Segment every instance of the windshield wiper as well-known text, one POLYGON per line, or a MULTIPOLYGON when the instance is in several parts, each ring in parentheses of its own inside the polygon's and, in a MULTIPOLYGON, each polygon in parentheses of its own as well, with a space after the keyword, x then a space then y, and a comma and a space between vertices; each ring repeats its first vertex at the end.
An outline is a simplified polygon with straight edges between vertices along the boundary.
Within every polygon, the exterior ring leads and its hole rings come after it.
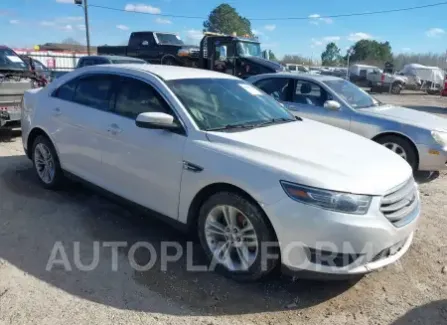
POLYGON ((276 124, 283 123, 293 122, 299 120, 296 118, 297 119, 285 118, 273 118, 266 121, 264 121, 255 125, 258 127, 259 126, 264 126, 276 124))
POLYGON ((225 130, 244 129, 250 129, 256 126, 255 124, 250 124, 246 123, 248 124, 230 124, 223 126, 206 129, 206 131, 217 131, 225 130))

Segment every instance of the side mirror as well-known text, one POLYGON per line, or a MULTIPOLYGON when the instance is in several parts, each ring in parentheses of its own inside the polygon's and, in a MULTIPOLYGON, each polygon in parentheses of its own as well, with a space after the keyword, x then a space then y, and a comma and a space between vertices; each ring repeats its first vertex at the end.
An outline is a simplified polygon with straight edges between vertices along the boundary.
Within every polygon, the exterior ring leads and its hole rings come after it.
POLYGON ((221 48, 220 46, 219 53, 219 58, 222 62, 223 61, 227 59, 227 46, 222 46, 221 48))
POLYGON ((174 130, 179 129, 178 125, 174 123, 174 117, 168 114, 159 112, 146 112, 138 115, 136 119, 136 125, 141 128, 157 129, 174 130))
POLYGON ((325 102, 324 105, 325 108, 331 110, 339 110, 341 108, 341 104, 338 102, 333 100, 329 100, 325 102))

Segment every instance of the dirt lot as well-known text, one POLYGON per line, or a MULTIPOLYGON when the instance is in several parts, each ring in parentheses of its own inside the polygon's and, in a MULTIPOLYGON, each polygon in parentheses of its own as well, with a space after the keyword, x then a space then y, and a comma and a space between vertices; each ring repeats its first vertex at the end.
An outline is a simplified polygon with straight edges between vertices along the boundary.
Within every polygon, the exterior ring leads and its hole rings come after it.
MULTIPOLYGON (((131 244, 137 241, 148 241, 156 247, 163 240, 179 240, 185 243, 188 239, 168 226, 140 214, 128 207, 119 205, 78 184, 71 184, 66 190, 59 192, 44 191, 38 184, 30 162, 24 155, 18 135, 10 139, 4 136, 0 138, 0 324, 172 324, 358 324, 447 324, 447 172, 417 175, 422 195, 423 213, 413 246, 398 264, 361 278, 340 282, 320 282, 279 277, 263 283, 241 285, 211 273, 186 273, 186 261, 182 259, 163 273, 157 267, 145 272, 137 272, 131 269, 123 249, 118 256, 119 270, 112 271, 110 249, 101 248, 99 266, 92 272, 66 271, 58 266, 50 272, 45 270, 52 249, 56 241, 62 241, 69 260, 73 261, 73 242, 80 242, 83 262, 88 265, 94 241, 123 241, 131 244)), ((401 96, 381 95, 377 97, 386 102, 400 103, 447 117, 447 98, 406 94, 401 96)))

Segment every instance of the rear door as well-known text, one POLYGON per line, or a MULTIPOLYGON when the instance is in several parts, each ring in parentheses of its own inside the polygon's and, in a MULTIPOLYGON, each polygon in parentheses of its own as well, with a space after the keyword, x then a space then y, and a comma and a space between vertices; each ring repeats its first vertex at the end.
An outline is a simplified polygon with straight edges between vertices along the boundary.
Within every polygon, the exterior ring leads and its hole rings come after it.
POLYGON ((70 81, 60 87, 53 93, 50 108, 53 120, 51 133, 59 151, 59 158, 64 169, 90 182, 100 186, 104 185, 103 180, 101 154, 107 121, 110 117, 110 99, 113 80, 113 76, 105 74, 91 74, 70 81))
POLYGON ((131 38, 129 44, 128 52, 128 56, 140 58, 151 63, 160 63, 160 60, 163 54, 160 50, 159 45, 155 41, 153 33, 136 33, 131 35, 131 38))
POLYGON ((293 104, 292 99, 293 99, 292 92, 294 83, 292 78, 272 77, 273 78, 268 78, 260 80, 254 83, 254 85, 273 97, 278 101, 282 103, 288 108, 293 108, 293 104))

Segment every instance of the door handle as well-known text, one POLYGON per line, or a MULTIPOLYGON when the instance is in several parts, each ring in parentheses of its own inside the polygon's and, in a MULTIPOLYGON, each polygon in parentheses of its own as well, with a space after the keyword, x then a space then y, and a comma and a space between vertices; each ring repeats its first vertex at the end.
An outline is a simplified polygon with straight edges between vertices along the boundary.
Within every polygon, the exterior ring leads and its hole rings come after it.
POLYGON ((58 116, 62 114, 61 109, 59 108, 54 108, 53 110, 53 114, 54 116, 58 116))
POLYGON ((109 125, 107 129, 107 132, 111 133, 112 135, 116 135, 122 132, 121 128, 116 124, 114 123, 110 125, 109 125))

